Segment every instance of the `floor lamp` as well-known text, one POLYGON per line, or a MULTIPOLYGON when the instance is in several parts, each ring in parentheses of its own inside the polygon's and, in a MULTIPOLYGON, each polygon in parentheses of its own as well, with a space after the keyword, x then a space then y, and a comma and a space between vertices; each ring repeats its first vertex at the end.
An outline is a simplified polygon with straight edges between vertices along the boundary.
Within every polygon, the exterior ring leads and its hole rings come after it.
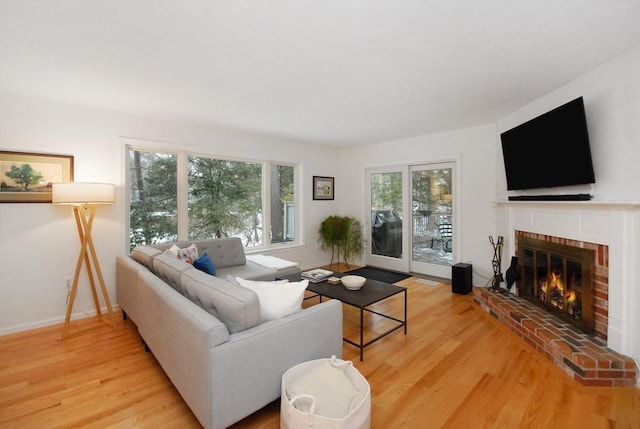
POLYGON ((111 204, 115 202, 115 188, 114 184, 71 182, 53 184, 52 193, 52 204, 71 205, 73 209, 81 245, 76 265, 73 281, 70 292, 62 335, 63 340, 69 336, 70 321, 75 298, 77 293, 79 278, 83 263, 86 266, 97 316, 101 320, 115 328, 116 320, 105 284, 102 274, 92 238, 91 232, 97 206, 103 204, 111 204), (94 271, 97 278, 106 306, 107 313, 103 315, 94 278, 94 271))

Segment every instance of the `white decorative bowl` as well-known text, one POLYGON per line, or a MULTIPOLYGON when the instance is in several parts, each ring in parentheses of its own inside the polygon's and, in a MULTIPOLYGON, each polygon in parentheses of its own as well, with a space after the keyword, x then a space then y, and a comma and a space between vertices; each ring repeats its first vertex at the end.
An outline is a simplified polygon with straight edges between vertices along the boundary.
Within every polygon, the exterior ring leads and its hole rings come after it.
POLYGON ((341 277, 341 282, 347 289, 352 290, 358 290, 366 283, 366 278, 361 276, 353 275, 348 275, 341 277))

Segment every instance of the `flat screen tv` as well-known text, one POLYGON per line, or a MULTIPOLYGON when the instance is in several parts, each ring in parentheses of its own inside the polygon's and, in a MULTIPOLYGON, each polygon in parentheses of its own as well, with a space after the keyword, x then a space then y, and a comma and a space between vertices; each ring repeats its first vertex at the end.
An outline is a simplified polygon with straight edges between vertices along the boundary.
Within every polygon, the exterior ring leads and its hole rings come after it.
POLYGON ((519 190, 556 187, 596 183, 595 179, 590 148, 583 98, 580 97, 502 133, 501 138, 508 190, 519 190))

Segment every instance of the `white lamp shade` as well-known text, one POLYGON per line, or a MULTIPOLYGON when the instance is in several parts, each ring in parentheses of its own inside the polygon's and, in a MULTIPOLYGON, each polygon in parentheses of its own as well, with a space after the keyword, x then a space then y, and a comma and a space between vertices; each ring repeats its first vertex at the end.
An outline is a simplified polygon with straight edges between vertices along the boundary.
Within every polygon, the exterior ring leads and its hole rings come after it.
POLYGON ((52 204, 59 204, 76 205, 83 204, 111 204, 115 202, 115 187, 113 184, 103 183, 69 182, 71 183, 54 183, 52 189, 52 204))

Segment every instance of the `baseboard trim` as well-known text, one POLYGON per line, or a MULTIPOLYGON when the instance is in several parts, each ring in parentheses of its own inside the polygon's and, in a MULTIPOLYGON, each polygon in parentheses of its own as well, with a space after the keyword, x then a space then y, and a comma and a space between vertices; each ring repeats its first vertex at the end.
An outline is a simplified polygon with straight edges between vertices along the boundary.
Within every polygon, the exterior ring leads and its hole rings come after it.
MULTIPOLYGON (((57 325, 62 325, 65 319, 65 315, 53 318, 45 319, 33 322, 0 328, 0 336, 42 328, 57 325)), ((70 316, 72 321, 96 316, 97 312, 93 309, 74 313, 70 316)), ((113 311, 117 311, 120 310, 119 305, 113 305, 113 311)), ((101 309, 104 315, 107 311, 106 306, 101 309)))

